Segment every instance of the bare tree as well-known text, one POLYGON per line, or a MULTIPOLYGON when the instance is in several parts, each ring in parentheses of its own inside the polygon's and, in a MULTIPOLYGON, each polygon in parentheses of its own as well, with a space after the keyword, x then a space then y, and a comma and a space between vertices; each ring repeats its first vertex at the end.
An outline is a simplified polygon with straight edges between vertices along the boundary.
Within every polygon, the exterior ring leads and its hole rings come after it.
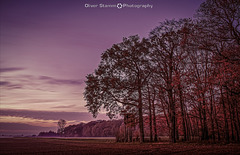
POLYGON ((58 121, 58 129, 59 127, 58 131, 61 135, 61 137, 64 133, 64 130, 67 123, 65 120, 61 119, 58 121))
POLYGON ((151 47, 152 55, 151 59, 155 68, 154 71, 159 78, 158 87, 161 93, 160 95, 161 101, 166 103, 168 106, 169 125, 171 138, 172 142, 176 142, 177 135, 176 120, 177 119, 176 114, 177 103, 176 98, 176 90, 177 86, 179 87, 181 102, 182 106, 183 104, 181 85, 181 80, 179 72, 182 68, 181 66, 187 57, 188 53, 186 51, 186 43, 189 32, 192 25, 191 20, 187 19, 183 19, 178 21, 174 20, 168 20, 164 22, 160 23, 160 25, 153 30, 152 30, 150 34, 150 38, 152 45, 151 47))

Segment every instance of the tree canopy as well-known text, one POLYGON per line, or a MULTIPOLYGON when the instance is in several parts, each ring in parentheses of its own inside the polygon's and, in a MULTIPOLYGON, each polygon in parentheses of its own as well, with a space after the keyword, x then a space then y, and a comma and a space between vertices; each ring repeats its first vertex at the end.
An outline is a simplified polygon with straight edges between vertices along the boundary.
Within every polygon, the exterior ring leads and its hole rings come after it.
POLYGON ((127 134, 131 134, 131 123, 133 122, 130 118, 134 119, 139 128, 139 132, 140 142, 144 142, 144 129, 148 122, 150 130, 150 141, 154 131, 155 140, 157 140, 158 128, 165 123, 169 132, 169 137, 172 142, 176 142, 181 135, 184 141, 194 139, 197 137, 202 140, 209 140, 210 138, 214 141, 224 139, 228 144, 230 141, 230 133, 232 141, 239 141, 240 127, 239 117, 240 85, 240 20, 240 2, 237 0, 205 0, 201 5, 192 19, 167 20, 161 23, 149 33, 149 37, 140 39, 138 35, 123 38, 122 42, 115 44, 104 52, 101 57, 101 61, 94 73, 87 75, 86 86, 84 94, 87 109, 96 117, 100 110, 104 108, 110 118, 120 115, 124 116, 125 124, 128 127, 127 134))

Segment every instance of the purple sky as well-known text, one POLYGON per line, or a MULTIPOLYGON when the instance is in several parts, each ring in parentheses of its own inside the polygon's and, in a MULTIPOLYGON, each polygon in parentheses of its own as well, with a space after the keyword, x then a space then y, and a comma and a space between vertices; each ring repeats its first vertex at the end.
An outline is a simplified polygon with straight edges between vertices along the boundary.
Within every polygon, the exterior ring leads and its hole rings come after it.
MULTIPOLYGON (((0 133, 17 134, 31 134, 39 132, 36 128, 40 126, 39 130, 47 130, 51 129, 56 131, 56 122, 60 119, 68 120, 68 124, 75 124, 83 121, 87 122, 93 119, 84 106, 85 102, 83 99, 84 84, 85 76, 93 72, 97 67, 100 61, 100 55, 115 43, 121 42, 122 38, 138 34, 142 37, 147 37, 148 34, 158 23, 167 19, 192 17, 195 11, 204 0, 100 0, 1 0, 0 5, 0 82, 0 133), (114 8, 85 8, 85 4, 116 4, 120 2, 130 4, 148 4, 153 5, 153 8, 124 8, 120 9, 114 8), (44 114, 44 117, 39 117, 40 114, 44 114), (16 126, 22 129, 17 130, 16 126)), ((106 119, 103 114, 96 119, 106 119)))

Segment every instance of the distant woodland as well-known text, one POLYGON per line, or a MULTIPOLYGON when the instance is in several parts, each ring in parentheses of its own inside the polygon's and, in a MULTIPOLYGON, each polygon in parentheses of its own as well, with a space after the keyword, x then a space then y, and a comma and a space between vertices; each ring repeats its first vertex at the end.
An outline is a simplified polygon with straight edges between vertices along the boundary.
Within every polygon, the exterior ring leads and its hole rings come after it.
MULTIPOLYGON (((86 107, 95 118, 101 109, 105 110, 111 119, 119 115, 123 117, 124 126, 123 135, 119 134, 120 139, 130 142, 136 139, 143 143, 148 135, 150 141, 158 141, 160 135, 165 135, 169 136, 169 140, 174 143, 178 141, 193 141, 193 140, 231 143, 232 142, 239 142, 240 126, 240 34, 240 0, 207 0, 202 3, 192 19, 166 20, 150 31, 148 38, 141 38, 137 35, 124 38, 122 42, 116 44, 102 53, 100 64, 92 74, 87 75, 86 85, 84 95, 86 102, 86 107), (137 134, 133 133, 137 129, 137 134)), ((86 135, 91 135, 89 131, 83 130, 86 135)), ((81 128, 81 124, 74 127, 81 128)), ((79 129, 76 134, 81 134, 79 129)))
POLYGON ((119 131, 121 124, 122 126, 123 121, 121 120, 115 120, 107 121, 103 120, 99 120, 97 121, 92 121, 88 123, 82 123, 75 125, 70 125, 64 128, 63 131, 55 132, 51 131, 47 132, 40 132, 38 136, 55 137, 60 137, 58 136, 67 137, 115 137, 116 135, 119 131))
MULTIPOLYGON (((40 132, 38 136, 49 137, 116 137, 116 140, 124 142, 125 141, 126 131, 126 126, 124 122, 124 120, 121 119, 117 120, 101 120, 93 121, 86 123, 81 123, 74 125, 70 125, 66 127, 65 126, 61 132, 60 127, 59 128, 58 132, 51 131, 47 132, 40 132)), ((167 128, 167 124, 161 123, 164 122, 164 117, 157 117, 158 122, 159 126, 161 126, 162 127, 157 130, 159 136, 168 136, 167 128)), ((145 135, 149 137, 150 135, 150 129, 148 125, 148 119, 150 119, 146 117, 145 119, 144 117, 145 131, 145 135)), ((139 126, 135 126, 132 130, 132 134, 135 139, 139 138, 138 127, 139 126)))

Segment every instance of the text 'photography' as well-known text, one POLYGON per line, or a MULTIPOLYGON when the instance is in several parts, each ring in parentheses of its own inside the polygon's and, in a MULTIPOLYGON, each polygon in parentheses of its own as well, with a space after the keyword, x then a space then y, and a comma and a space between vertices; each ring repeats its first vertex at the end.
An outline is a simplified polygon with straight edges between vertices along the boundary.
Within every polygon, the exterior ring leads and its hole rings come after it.
POLYGON ((105 4, 99 3, 101 4, 85 4, 85 8, 115 8, 119 9, 130 8, 138 8, 136 9, 146 8, 144 9, 151 8, 152 10, 153 6, 154 5, 148 4, 128 4, 124 3, 110 4, 105 4))

